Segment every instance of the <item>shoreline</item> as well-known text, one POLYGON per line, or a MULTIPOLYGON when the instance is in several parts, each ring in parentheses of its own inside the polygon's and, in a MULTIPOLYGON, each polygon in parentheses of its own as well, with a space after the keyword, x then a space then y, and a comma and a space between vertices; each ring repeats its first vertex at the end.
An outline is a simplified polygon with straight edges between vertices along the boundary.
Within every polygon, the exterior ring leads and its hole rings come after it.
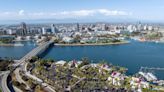
POLYGON ((0 46, 8 46, 6 47, 11 46, 16 46, 13 44, 0 44, 0 46))
POLYGON ((23 44, 0 44, 0 47, 13 47, 24 46, 23 44))
POLYGON ((100 46, 109 45, 113 45, 126 44, 131 43, 128 41, 123 41, 125 42, 121 42, 111 43, 90 43, 80 44, 82 43, 74 44, 59 44, 61 43, 57 44, 59 43, 53 45, 58 46, 100 46))
POLYGON ((12 40, 15 42, 24 42, 33 41, 35 40, 32 39, 28 40, 12 40))

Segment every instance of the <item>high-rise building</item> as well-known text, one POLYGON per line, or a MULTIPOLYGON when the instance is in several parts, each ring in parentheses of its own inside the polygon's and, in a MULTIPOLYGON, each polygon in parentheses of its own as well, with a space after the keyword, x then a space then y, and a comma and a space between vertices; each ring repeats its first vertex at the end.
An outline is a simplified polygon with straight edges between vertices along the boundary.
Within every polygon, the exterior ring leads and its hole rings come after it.
POLYGON ((148 26, 148 30, 151 31, 153 31, 153 26, 148 26))
POLYGON ((148 26, 146 25, 145 24, 143 28, 145 32, 147 29, 148 31, 148 26))
POLYGON ((133 29, 133 25, 128 25, 127 29, 129 32, 133 32, 134 30, 133 29))
POLYGON ((106 24, 102 24, 101 26, 101 30, 106 31, 106 24))
POLYGON ((52 34, 56 34, 56 31, 55 33, 56 29, 56 28, 54 24, 51 25, 51 30, 52 34))
POLYGON ((13 35, 11 34, 16 34, 16 30, 9 29, 5 31, 8 33, 6 34, 13 35))
POLYGON ((45 35, 46 34, 46 30, 43 26, 42 28, 42 34, 45 35))
POLYGON ((19 32, 20 30, 19 34, 23 36, 23 35, 27 35, 27 28, 25 23, 23 22, 22 21, 20 28, 19 32))
POLYGON ((143 26, 140 21, 137 25, 137 31, 143 31, 143 26))
POLYGON ((79 32, 80 31, 79 24, 78 22, 77 24, 77 31, 79 32))

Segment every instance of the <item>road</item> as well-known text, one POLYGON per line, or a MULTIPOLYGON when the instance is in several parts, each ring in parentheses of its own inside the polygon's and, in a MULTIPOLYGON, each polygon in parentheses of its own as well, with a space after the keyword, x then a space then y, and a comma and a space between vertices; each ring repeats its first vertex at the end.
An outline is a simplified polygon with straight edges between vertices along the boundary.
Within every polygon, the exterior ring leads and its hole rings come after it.
POLYGON ((2 71, 1 73, 0 71, 0 76, 2 76, 8 72, 10 71, 2 71))
POLYGON ((57 92, 53 89, 52 88, 52 87, 46 83, 42 83, 42 86, 46 91, 51 92, 57 92))
POLYGON ((75 84, 70 87, 72 88, 76 86, 76 85, 85 79, 85 77, 81 78, 80 77, 80 81, 79 79, 75 84))
POLYGON ((35 48, 31 51, 28 53, 22 58, 16 62, 15 62, 14 66, 16 66, 16 67, 20 65, 25 62, 25 61, 30 59, 35 56, 36 56, 42 52, 43 52, 47 49, 49 45, 53 43, 53 41, 47 41, 49 42, 45 42, 40 45, 39 46, 35 48))
POLYGON ((15 76, 17 80, 19 83, 23 83, 26 84, 26 83, 22 78, 20 75, 20 68, 18 68, 14 71, 15 75, 15 76))
MULTIPOLYGON (((27 66, 25 65, 24 65, 26 61, 26 60, 30 59, 34 56, 36 56, 47 49, 49 45, 53 43, 52 39, 51 41, 45 42, 31 51, 22 58, 16 62, 14 62, 16 63, 12 65, 15 66, 16 70, 14 71, 16 76, 17 81, 21 83, 25 83, 26 84, 22 78, 21 77, 19 73, 21 66, 27 66)), ((2 76, 1 83, 1 87, 3 92, 10 92, 10 91, 7 85, 7 78, 10 73, 10 71, 8 71, 0 73, 0 76, 2 76)), ((50 87, 49 90, 51 90, 50 87)), ((54 92, 53 90, 52 92, 54 92)))
POLYGON ((7 71, 3 73, 1 81, 2 92, 10 92, 10 91, 7 85, 7 78, 10 73, 10 71, 7 71))
POLYGON ((26 61, 23 65, 24 67, 23 68, 25 69, 23 69, 25 72, 26 76, 38 82, 39 84, 40 82, 42 86, 46 91, 51 92, 56 92, 51 86, 46 83, 43 83, 42 79, 40 79, 34 75, 33 75, 29 72, 27 71, 27 67, 28 63, 26 61))
MULTIPOLYGON (((50 41, 46 42, 42 43, 42 44, 31 51, 22 58, 17 62, 15 62, 17 63, 13 65, 17 67, 15 71, 14 70, 16 77, 16 78, 18 82, 26 84, 20 75, 19 71, 20 71, 21 68, 25 73, 26 76, 33 79, 34 81, 35 79, 38 83, 42 82, 40 80, 42 79, 40 79, 35 76, 30 74, 27 70, 27 64, 29 64, 25 61, 30 59, 34 56, 36 56, 42 52, 46 50, 44 49, 47 49, 50 44, 54 42, 52 41, 50 41)), ((55 90, 53 90, 51 86, 45 83, 41 83, 41 84, 44 88, 46 90, 49 92, 55 92, 55 90)))

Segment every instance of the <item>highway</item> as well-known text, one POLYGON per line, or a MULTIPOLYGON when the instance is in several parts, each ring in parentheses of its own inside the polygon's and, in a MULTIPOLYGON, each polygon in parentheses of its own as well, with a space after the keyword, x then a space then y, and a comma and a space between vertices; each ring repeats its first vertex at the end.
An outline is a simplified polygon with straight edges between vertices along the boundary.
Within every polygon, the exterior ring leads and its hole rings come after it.
MULTIPOLYGON (((17 60, 16 64, 13 65, 16 66, 21 66, 17 68, 16 68, 14 72, 15 74, 15 76, 17 80, 20 84, 21 83, 27 84, 25 82, 22 78, 20 74, 20 70, 23 69, 23 71, 27 72, 25 65, 27 64, 26 61, 26 60, 30 59, 34 56, 37 56, 41 51, 46 49, 46 47, 47 49, 50 43, 48 42, 46 42, 41 45, 37 47, 31 51, 18 61, 17 60)), ((27 87, 28 88, 29 88, 28 84, 27 86, 26 84, 27 87)))
POLYGON ((13 72, 15 73, 15 77, 19 83, 24 83, 25 85, 25 81, 21 78, 19 71, 20 73, 20 68, 18 68, 13 72))
POLYGON ((15 73, 15 77, 19 83, 21 83, 25 84, 27 89, 30 89, 29 84, 28 86, 24 80, 23 80, 21 75, 20 74, 20 69, 22 68, 18 67, 14 72, 15 73))
POLYGON ((10 92, 10 91, 7 85, 7 78, 10 72, 11 71, 7 71, 3 73, 4 74, 0 76, 2 76, 1 84, 2 90, 2 92, 10 92))
POLYGON ((30 59, 35 56, 39 56, 37 55, 45 51, 49 46, 49 45, 53 43, 53 41, 47 41, 49 42, 45 42, 40 45, 39 46, 35 48, 27 54, 22 58, 16 62, 15 62, 14 66, 16 67, 20 65, 25 62, 25 61, 30 59))
MULTIPOLYGON (((19 60, 12 65, 16 68, 15 69, 14 72, 16 76, 16 78, 18 82, 26 84, 20 75, 20 69, 24 70, 26 75, 27 73, 27 68, 26 70, 27 63, 25 62, 35 56, 37 56, 45 51, 53 42, 54 41, 47 41, 49 42, 45 42, 40 45, 39 46, 35 48, 24 56, 24 57, 19 60)), ((0 76, 2 76, 1 80, 1 84, 2 92, 10 92, 10 91, 7 85, 7 78, 10 73, 10 71, 8 71, 0 73, 0 76)), ((50 91, 51 92, 55 92, 50 86, 46 84, 46 86, 45 89, 50 91)), ((41 86, 44 86, 45 84, 44 82, 44 85, 41 86)))
MULTIPOLYGON (((14 63, 13 66, 15 67, 14 72, 16 76, 16 78, 18 82, 26 84, 22 78, 20 75, 20 69, 24 70, 26 75, 27 73, 27 69, 25 68, 26 64, 26 61, 30 59, 35 56, 37 56, 42 53, 47 49, 48 49, 48 48, 52 43, 53 45, 53 40, 49 41, 43 43, 37 47, 35 48, 24 56, 24 57, 14 63), (21 68, 22 67, 24 68, 21 68)), ((7 85, 7 78, 10 73, 10 71, 8 71, 0 73, 0 76, 2 76, 1 81, 1 85, 0 83, 2 90, 2 92, 10 92, 10 91, 7 85)), ((48 86, 45 88, 51 92, 55 92, 49 85, 45 85, 48 86)), ((29 88, 28 85, 26 85, 27 87, 28 88, 29 88)))
MULTIPOLYGON (((25 62, 35 56, 37 56, 45 51, 53 42, 54 41, 47 41, 49 42, 45 42, 40 45, 31 51, 18 61, 13 65, 16 67, 17 67, 15 71, 14 72, 16 76, 16 78, 18 81, 18 82, 22 83, 26 84, 25 83, 21 77, 19 71, 20 73, 20 69, 22 69, 25 73, 26 76, 35 80, 39 82, 37 83, 41 82, 38 80, 42 80, 40 79, 35 76, 30 74, 27 70, 27 62, 25 62)), ((55 92, 51 87, 51 86, 45 83, 40 84, 44 87, 44 89, 48 91, 49 92, 55 92)))

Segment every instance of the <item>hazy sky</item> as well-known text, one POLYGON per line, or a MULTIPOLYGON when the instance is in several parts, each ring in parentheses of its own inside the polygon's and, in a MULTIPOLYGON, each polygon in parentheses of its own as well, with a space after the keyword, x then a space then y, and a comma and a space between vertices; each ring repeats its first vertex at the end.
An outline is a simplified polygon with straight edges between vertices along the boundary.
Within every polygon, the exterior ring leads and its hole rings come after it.
POLYGON ((114 19, 117 20, 121 19, 126 20, 126 19, 139 20, 158 21, 163 22, 164 20, 164 0, 0 0, 0 19, 1 21, 8 20, 23 20, 44 19, 73 19, 86 20, 90 19, 99 20, 104 20, 108 19, 110 20, 114 19))

